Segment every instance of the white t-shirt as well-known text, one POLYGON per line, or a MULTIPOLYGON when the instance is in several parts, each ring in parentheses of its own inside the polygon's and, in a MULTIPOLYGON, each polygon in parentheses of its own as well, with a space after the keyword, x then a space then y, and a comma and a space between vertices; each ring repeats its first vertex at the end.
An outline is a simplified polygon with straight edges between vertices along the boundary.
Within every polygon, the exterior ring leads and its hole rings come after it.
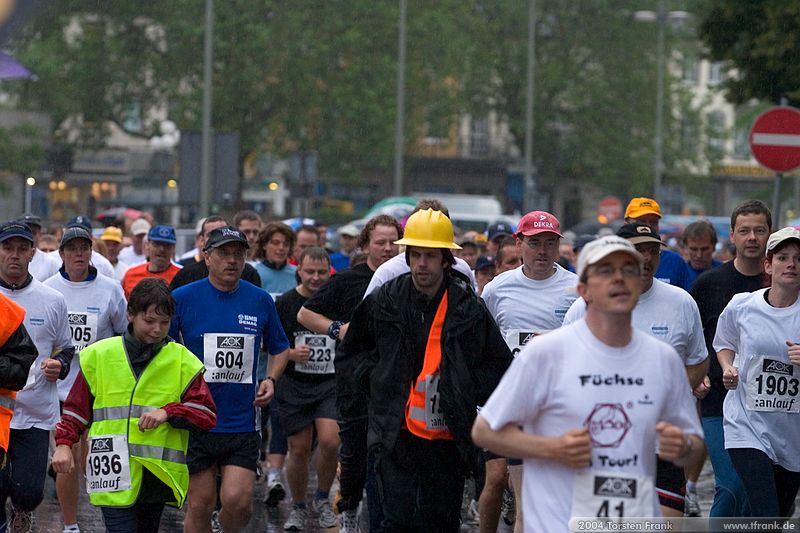
POLYGON ((723 404, 725 448, 753 448, 765 452, 772 461, 793 472, 800 472, 800 414, 796 413, 800 407, 800 368, 789 363, 787 341, 800 342, 800 298, 790 307, 774 308, 765 301, 766 288, 750 293, 742 293, 734 296, 720 315, 713 344, 715 350, 728 349, 735 353, 735 364, 738 368, 739 384, 736 389, 727 393, 723 404))
MULTIPOLYGON (((72 342, 77 351, 92 343, 112 336, 124 333, 127 327, 127 303, 120 283, 99 273, 92 281, 76 282, 68 281, 59 273, 45 281, 44 285, 52 288, 63 294, 67 302, 69 323, 72 342)), ((72 362, 69 374, 65 379, 58 381, 59 400, 65 401, 79 371, 79 359, 76 355, 72 362)))
MULTIPOLYGON (((114 277, 114 268, 106 257, 94 250, 92 250, 91 260, 91 264, 97 269, 98 273, 102 274, 113 279, 114 277)), ((58 261, 58 266, 59 270, 63 262, 58 250, 48 253, 58 261)))
MULTIPOLYGON (((632 314, 632 326, 672 346, 678 353, 686 366, 702 363, 708 356, 699 310, 696 303, 689 293, 681 289, 658 280, 654 280, 652 287, 641 295, 632 314)), ((586 301, 582 298, 578 298, 569 309, 564 320, 565 325, 581 319, 586 315, 586 301)))
MULTIPOLYGON (((702 432, 695 405, 684 370, 673 348, 634 329, 631 342, 623 348, 608 347, 593 335, 583 320, 534 339, 523 348, 480 413, 494 431, 511 424, 519 425, 527 434, 556 437, 570 430, 589 427, 593 441, 592 466, 584 469, 572 469, 555 460, 528 458, 523 459, 523 508, 524 531, 569 532, 568 522, 573 512, 573 494, 583 506, 574 516, 596 516, 604 500, 602 478, 636 480, 639 513, 632 511, 631 500, 622 499, 631 516, 661 516, 655 486, 657 434, 654 427, 660 420, 672 423, 686 433, 701 436, 702 432)), ((618 515, 616 501, 608 509, 610 518, 618 515)))
POLYGON ((33 427, 48 430, 54 429, 60 418, 59 398, 56 383, 47 381, 41 368, 42 362, 53 354, 72 345, 67 315, 67 304, 62 294, 34 279, 29 285, 22 289, 13 291, 0 287, 0 292, 26 309, 24 324, 32 339, 39 353, 31 368, 30 372, 35 381, 17 393, 15 408, 10 427, 14 429, 27 429, 33 427))
POLYGON ((113 266, 114 272, 114 279, 121 283, 121 282, 124 277, 125 273, 130 267, 129 265, 123 262, 118 260, 118 262, 113 266))
POLYGON ((515 354, 530 334, 543 333, 561 327, 564 315, 577 297, 576 287, 578 282, 576 275, 554 263, 555 273, 545 280, 534 280, 527 277, 521 267, 500 274, 485 286, 481 298, 485 301, 487 308, 496 321, 504 337, 515 354))
MULTIPOLYGON (((410 268, 405 259, 405 254, 401 253, 380 265, 373 275, 364 295, 364 299, 370 294, 389 281, 405 273, 410 272, 410 268)), ((467 263, 463 259, 455 258, 456 262, 454 268, 468 277, 474 290, 477 290, 477 284, 472 271, 467 263)))
POLYGON ((60 258, 56 259, 47 253, 37 249, 34 254, 32 260, 29 265, 29 273, 36 279, 42 282, 58 272, 61 264, 60 258))
POLYGON ((125 263, 130 267, 132 267, 143 263, 147 260, 144 254, 136 254, 132 245, 123 248, 119 253, 117 258, 125 263))

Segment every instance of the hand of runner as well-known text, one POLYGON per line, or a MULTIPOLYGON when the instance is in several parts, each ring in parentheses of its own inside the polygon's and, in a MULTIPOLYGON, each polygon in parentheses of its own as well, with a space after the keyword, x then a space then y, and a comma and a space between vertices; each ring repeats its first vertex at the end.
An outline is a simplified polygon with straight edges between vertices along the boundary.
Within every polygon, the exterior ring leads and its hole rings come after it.
POLYGON ((57 446, 53 455, 51 463, 54 471, 57 473, 67 474, 72 472, 74 468, 74 459, 70 446, 64 445, 63 444, 57 446))
POLYGON ((724 387, 728 390, 734 390, 738 385, 739 376, 738 375, 738 370, 735 366, 730 366, 723 370, 723 375, 722 379, 724 387))
POLYGON ((311 351, 308 345, 299 345, 292 349, 289 350, 289 359, 294 362, 299 363, 304 363, 308 362, 310 355, 311 351))
POLYGON ((270 402, 274 395, 274 388, 273 383, 271 379, 265 379, 260 383, 253 405, 257 407, 264 407, 270 402))
POLYGON ((588 427, 568 431, 556 439, 557 441, 557 447, 556 454, 554 458, 560 462, 572 468, 581 468, 589 466, 591 461, 592 445, 588 427))
POLYGON ((800 365, 800 345, 793 342, 787 340, 786 343, 788 347, 788 355, 790 363, 796 365, 800 365))
POLYGON ((45 376, 46 380, 52 382, 57 381, 60 375, 62 366, 59 360, 50 358, 45 360, 41 364, 41 368, 45 376))
POLYGON ((688 445, 687 438, 681 429, 674 425, 667 422, 661 421, 656 424, 656 430, 658 433, 658 455, 662 460, 672 462, 686 454, 688 445))
POLYGON ((168 415, 164 409, 156 409, 156 410, 148 412, 143 415, 139 419, 138 426, 140 431, 144 431, 156 428, 163 423, 167 421, 168 415))
POLYGON ((693 393, 695 397, 701 400, 706 397, 710 390, 711 386, 710 378, 707 376, 705 376, 699 385, 694 389, 693 393))

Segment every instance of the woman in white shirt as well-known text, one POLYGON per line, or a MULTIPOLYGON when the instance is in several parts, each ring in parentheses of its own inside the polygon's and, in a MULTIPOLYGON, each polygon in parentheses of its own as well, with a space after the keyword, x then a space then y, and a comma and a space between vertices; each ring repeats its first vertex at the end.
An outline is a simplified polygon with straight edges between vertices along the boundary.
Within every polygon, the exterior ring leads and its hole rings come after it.
POLYGON ((742 481, 754 516, 785 517, 789 515, 800 484, 800 361, 800 235, 800 231, 790 227, 775 232, 768 240, 765 270, 772 278, 772 286, 755 292, 736 294, 720 316, 713 344, 723 371, 723 383, 728 392, 724 402, 724 426, 725 446, 742 481))

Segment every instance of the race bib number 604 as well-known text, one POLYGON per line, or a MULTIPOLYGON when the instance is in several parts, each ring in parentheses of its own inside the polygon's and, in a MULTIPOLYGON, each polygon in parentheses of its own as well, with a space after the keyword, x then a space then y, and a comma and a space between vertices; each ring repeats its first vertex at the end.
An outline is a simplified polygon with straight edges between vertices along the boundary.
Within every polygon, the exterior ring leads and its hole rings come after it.
POLYGON ((131 482, 129 456, 126 435, 104 435, 92 437, 89 441, 89 449, 86 468, 87 488, 87 493, 106 492, 115 492, 131 489, 131 482))
POLYGON ((255 336, 251 334, 210 333, 204 335, 204 363, 206 368, 205 381, 209 383, 230 383, 253 384, 253 367, 255 352, 255 336))

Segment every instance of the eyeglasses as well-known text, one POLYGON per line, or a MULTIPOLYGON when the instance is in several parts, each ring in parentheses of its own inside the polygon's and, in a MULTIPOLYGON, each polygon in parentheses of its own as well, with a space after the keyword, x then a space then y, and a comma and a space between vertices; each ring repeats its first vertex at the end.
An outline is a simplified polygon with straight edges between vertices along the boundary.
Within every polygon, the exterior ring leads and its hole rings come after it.
POLYGON ((618 271, 622 273, 623 277, 629 278, 638 277, 641 275, 641 271, 638 265, 625 265, 618 268, 607 264, 595 267, 589 274, 592 275, 603 278, 612 278, 618 271))

